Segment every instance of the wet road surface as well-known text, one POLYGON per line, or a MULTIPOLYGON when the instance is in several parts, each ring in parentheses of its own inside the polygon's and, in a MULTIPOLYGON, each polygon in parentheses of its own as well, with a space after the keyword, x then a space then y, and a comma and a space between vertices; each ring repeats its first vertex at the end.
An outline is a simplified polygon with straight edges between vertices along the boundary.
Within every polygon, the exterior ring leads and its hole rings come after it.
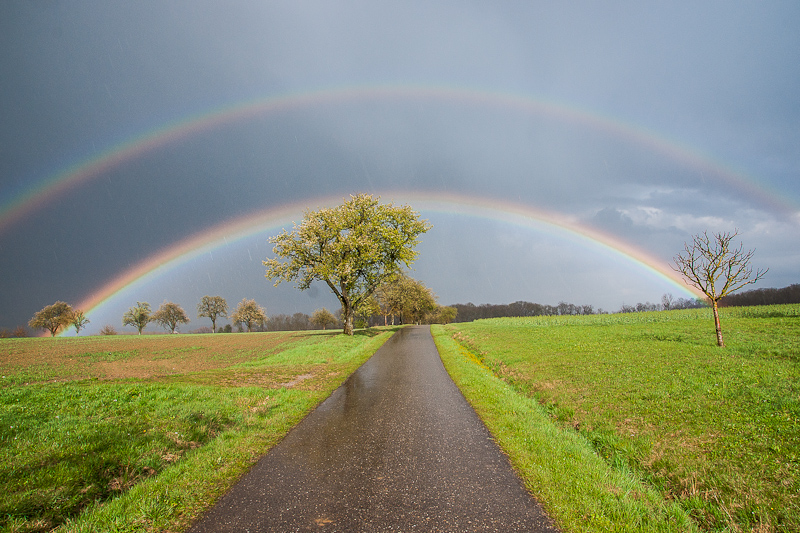
POLYGON ((194 533, 214 532, 367 531, 430 531, 453 532, 484 531, 556 531, 527 492, 486 429, 444 369, 427 326, 402 328, 341 386, 264 457, 190 531, 194 533))

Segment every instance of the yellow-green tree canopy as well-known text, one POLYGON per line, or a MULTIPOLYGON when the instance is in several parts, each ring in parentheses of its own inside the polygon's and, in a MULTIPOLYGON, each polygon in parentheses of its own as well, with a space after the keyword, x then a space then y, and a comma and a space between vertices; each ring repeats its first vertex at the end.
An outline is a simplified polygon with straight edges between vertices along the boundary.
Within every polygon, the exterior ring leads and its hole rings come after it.
POLYGON ((151 317, 151 321, 157 322, 172 333, 175 333, 176 328, 179 323, 188 323, 190 320, 186 313, 179 304, 171 302, 164 302, 156 312, 151 317))
POLYGON ((58 301, 53 304, 45 307, 34 315, 29 322, 29 326, 36 329, 41 328, 50 331, 53 337, 61 328, 65 327, 71 323, 73 316, 73 311, 70 305, 62 301, 58 301))
POLYGON ((404 323, 423 323, 437 308, 436 298, 432 291, 421 282, 410 277, 404 273, 399 273, 391 277, 376 290, 378 311, 384 318, 384 323, 387 324, 387 315, 392 315, 392 324, 394 324, 394 316, 399 315, 404 323))
POLYGON ((233 323, 246 325, 248 332, 252 331, 253 325, 259 325, 263 327, 266 323, 268 318, 264 309, 253 299, 243 299, 237 306, 230 318, 233 323))
POLYGON ((81 310, 75 309, 71 317, 70 324, 74 327, 76 332, 76 336, 78 335, 80 330, 85 328, 85 327, 90 321, 85 315, 85 313, 81 310))
POLYGON ((123 314, 123 326, 131 325, 137 328, 137 329, 140 336, 142 331, 151 320, 151 308, 149 303, 145 302, 137 302, 137 306, 129 308, 130 309, 123 314))
POLYGON ((265 260, 266 278, 276 279, 275 286, 282 281, 295 281, 299 290, 305 290, 315 281, 324 281, 341 302, 343 314, 344 333, 352 335, 354 312, 371 296, 378 286, 402 267, 409 267, 419 253, 413 249, 419 243, 419 236, 433 227, 425 221, 411 207, 380 203, 379 199, 367 194, 358 194, 338 207, 307 211, 301 224, 295 225, 292 232, 284 231, 269 241, 274 244, 273 254, 287 260, 283 262, 277 258, 265 260))
POLYGON ((324 308, 315 310, 310 318, 310 322, 316 327, 320 328, 324 330, 328 327, 334 326, 339 322, 336 318, 331 312, 324 308))
POLYGON ((212 332, 216 332, 216 319, 219 317, 227 317, 228 307, 226 300, 220 296, 211 296, 205 295, 197 305, 198 317, 209 317, 212 321, 212 332))

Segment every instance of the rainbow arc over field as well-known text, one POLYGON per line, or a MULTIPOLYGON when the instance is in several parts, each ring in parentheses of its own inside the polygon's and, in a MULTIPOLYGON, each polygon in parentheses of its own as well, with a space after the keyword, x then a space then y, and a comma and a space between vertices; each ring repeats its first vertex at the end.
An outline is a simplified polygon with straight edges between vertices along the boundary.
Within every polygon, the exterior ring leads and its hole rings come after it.
POLYGON ((397 101, 448 102, 488 108, 495 107, 548 117, 599 131, 644 147, 702 172, 704 176, 721 181, 751 198, 780 212, 795 212, 798 208, 779 195, 754 182, 752 178, 735 171, 695 150, 668 139, 648 129, 562 103, 534 97, 494 91, 438 86, 387 85, 383 86, 360 86, 331 88, 259 98, 220 107, 183 117, 109 147, 38 182, 28 189, 13 196, 0 205, 0 232, 4 231, 21 218, 56 199, 68 189, 97 178, 110 169, 154 149, 201 132, 246 119, 314 106, 361 101, 397 101))
MULTIPOLYGON (((677 291, 690 297, 700 296, 690 290, 667 264, 643 251, 608 234, 599 232, 561 215, 510 202, 445 193, 386 192, 379 195, 382 202, 410 205, 422 214, 436 212, 491 219, 529 228, 562 238, 576 246, 583 246, 608 255, 633 266, 644 275, 652 275, 671 284, 677 291)), ((196 234, 154 254, 107 283, 83 300, 78 306, 90 316, 112 300, 121 292, 136 286, 144 286, 194 258, 258 234, 266 234, 265 239, 285 228, 289 230, 294 222, 299 223, 305 210, 341 204, 343 199, 339 197, 326 197, 265 209, 217 225, 196 234)))

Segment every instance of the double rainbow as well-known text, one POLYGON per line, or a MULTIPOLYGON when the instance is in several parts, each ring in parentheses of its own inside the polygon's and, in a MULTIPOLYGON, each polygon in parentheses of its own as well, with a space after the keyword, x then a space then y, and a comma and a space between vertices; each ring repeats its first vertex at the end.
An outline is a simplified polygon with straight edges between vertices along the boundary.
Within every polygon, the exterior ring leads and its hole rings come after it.
POLYGON ((349 102, 378 101, 411 101, 459 103, 469 106, 512 110, 526 114, 544 116, 608 134, 663 155, 697 170, 709 179, 715 179, 753 200, 779 212, 795 212, 797 207, 773 191, 753 182, 752 178, 728 168, 699 152, 647 129, 602 115, 552 101, 505 93, 445 87, 413 86, 369 86, 336 88, 274 96, 246 101, 183 117, 108 148, 40 181, 32 187, 13 196, 0 205, 0 234, 26 215, 57 199, 66 190, 99 177, 107 170, 157 148, 198 133, 242 120, 298 109, 349 102))
MULTIPOLYGON (((98 178, 108 170, 155 149, 202 132, 239 121, 318 106, 361 101, 412 101, 452 103, 508 110, 550 118, 608 134, 677 161, 779 213, 797 213, 797 207, 743 174, 735 171, 698 152, 646 129, 605 116, 552 101, 511 94, 445 87, 415 86, 370 86, 337 88, 267 97, 243 102, 184 117, 110 147, 51 176, 0 205, 0 234, 27 215, 54 201, 65 191, 98 178)), ((662 261, 608 234, 597 231, 557 214, 506 201, 482 199, 467 196, 436 192, 422 193, 404 192, 383 194, 386 200, 409 203, 418 211, 438 211, 491 218, 534 228, 598 247, 670 282, 680 291, 691 294, 675 273, 662 261)), ((97 289, 81 303, 80 307, 92 313, 126 287, 151 280, 194 257, 240 239, 277 228, 301 217, 304 209, 318 205, 332 205, 342 200, 337 197, 312 200, 270 208, 231 220, 192 236, 156 253, 97 289)))

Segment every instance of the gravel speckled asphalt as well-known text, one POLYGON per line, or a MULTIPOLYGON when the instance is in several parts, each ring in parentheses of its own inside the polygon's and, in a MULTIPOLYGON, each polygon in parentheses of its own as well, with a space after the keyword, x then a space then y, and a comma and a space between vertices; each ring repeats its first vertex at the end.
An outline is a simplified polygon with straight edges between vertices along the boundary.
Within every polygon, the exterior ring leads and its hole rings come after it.
POLYGON ((443 368, 428 326, 402 328, 322 404, 304 419, 189 530, 193 533, 217 532, 364 531, 418 531, 441 532, 497 531, 557 532, 522 484, 484 426, 443 368))

